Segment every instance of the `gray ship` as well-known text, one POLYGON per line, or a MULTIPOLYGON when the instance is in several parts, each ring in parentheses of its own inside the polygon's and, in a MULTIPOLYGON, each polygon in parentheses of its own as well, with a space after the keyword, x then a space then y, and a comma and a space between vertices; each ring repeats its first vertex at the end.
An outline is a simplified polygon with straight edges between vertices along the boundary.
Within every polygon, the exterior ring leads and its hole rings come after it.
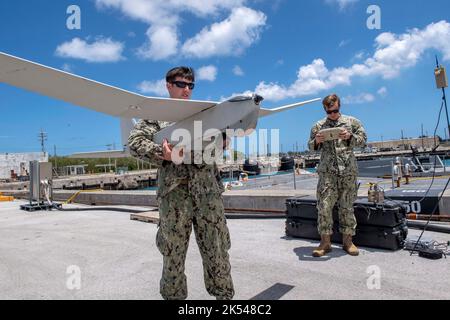
POLYGON ((383 157, 372 159, 360 159, 357 161, 360 177, 367 177, 382 178, 391 177, 394 164, 399 158, 404 166, 407 162, 409 164, 415 177, 429 177, 435 175, 439 176, 445 174, 446 172, 450 172, 450 168, 446 167, 440 156, 436 155, 419 155, 421 156, 401 157, 383 157))

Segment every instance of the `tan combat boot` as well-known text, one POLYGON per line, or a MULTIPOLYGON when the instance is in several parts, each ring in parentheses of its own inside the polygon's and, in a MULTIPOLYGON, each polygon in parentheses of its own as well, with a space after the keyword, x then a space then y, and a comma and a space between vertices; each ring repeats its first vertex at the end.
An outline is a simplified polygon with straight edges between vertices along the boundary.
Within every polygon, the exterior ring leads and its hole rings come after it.
POLYGON ((328 253, 332 251, 331 242, 331 236, 329 235, 322 235, 321 238, 321 242, 318 248, 313 251, 313 256, 316 257, 321 257, 328 253))
POLYGON ((352 236, 350 235, 343 235, 343 250, 347 252, 349 255, 353 256, 357 256, 359 255, 359 251, 357 247, 352 243, 352 236))

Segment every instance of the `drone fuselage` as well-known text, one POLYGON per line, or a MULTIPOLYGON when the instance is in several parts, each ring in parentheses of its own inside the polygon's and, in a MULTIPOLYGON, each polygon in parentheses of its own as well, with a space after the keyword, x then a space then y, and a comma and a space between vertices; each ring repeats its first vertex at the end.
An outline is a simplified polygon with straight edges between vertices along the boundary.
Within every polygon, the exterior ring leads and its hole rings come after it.
POLYGON ((203 148, 206 142, 211 142, 212 138, 221 135, 225 131, 228 137, 249 135, 256 127, 258 122, 261 97, 256 95, 252 96, 241 96, 225 101, 165 128, 154 135, 154 142, 160 144, 166 139, 170 144, 187 147, 192 150, 203 148))

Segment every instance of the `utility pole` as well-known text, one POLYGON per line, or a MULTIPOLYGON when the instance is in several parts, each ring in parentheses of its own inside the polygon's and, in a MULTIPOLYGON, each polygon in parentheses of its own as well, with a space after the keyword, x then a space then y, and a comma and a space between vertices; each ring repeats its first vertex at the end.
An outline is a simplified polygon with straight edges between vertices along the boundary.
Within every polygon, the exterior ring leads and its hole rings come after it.
POLYGON ((56 145, 54 145, 54 152, 55 166, 55 170, 57 173, 57 158, 56 149, 56 145))
POLYGON ((45 153, 45 141, 47 141, 47 133, 43 131, 43 129, 40 130, 42 131, 38 134, 38 138, 40 142, 41 146, 42 153, 45 153))
POLYGON ((424 150, 424 137, 423 122, 421 125, 421 132, 422 146, 422 150, 424 150))

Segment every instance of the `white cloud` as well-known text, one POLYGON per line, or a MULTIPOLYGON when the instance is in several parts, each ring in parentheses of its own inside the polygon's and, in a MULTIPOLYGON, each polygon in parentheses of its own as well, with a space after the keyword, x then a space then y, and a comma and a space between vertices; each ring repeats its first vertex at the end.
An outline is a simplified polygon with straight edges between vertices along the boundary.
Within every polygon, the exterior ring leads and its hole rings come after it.
POLYGON ((188 12, 200 17, 205 17, 213 15, 217 15, 220 11, 242 6, 247 0, 95 0, 98 8, 103 9, 111 8, 119 10, 128 17, 133 19, 138 20, 152 24, 160 24, 171 25, 180 21, 180 14, 183 12, 188 12))
POLYGON ((351 95, 347 96, 342 99, 343 104, 364 104, 369 103, 375 101, 375 96, 369 93, 362 93, 360 94, 355 96, 351 95))
POLYGON ((363 63, 355 64, 349 67, 339 67, 329 70, 322 59, 316 59, 310 64, 299 68, 297 81, 287 87, 276 83, 269 83, 261 82, 255 90, 267 100, 277 101, 288 98, 296 98, 317 93, 334 88, 340 85, 350 85, 352 78, 357 77, 379 76, 385 79, 391 79, 399 76, 402 70, 415 66, 427 50, 432 49, 442 53, 445 61, 450 60, 450 24, 446 20, 428 25, 423 30, 413 29, 404 34, 397 35, 390 33, 380 34, 375 40, 376 49, 373 55, 366 59, 363 63))
POLYGON ((178 49, 178 39, 175 28, 168 26, 151 26, 147 31, 148 42, 141 47, 138 51, 138 55, 146 59, 158 60, 162 60, 170 57, 177 53, 178 49))
MULTIPOLYGON (((164 5, 164 1, 156 0, 95 0, 98 9, 116 9, 121 11, 126 16, 132 19, 141 21, 150 24, 161 24, 170 25, 178 22, 179 18, 177 14, 172 14, 168 5, 164 5)), ((170 4, 170 1, 166 2, 170 4)))
MULTIPOLYGON (((171 0, 167 1, 170 5, 171 9, 186 10, 196 15, 204 17, 210 15, 216 15, 220 11, 224 9, 232 9, 243 5, 248 1, 244 0, 171 0)), ((165 1, 161 1, 164 3, 165 1)))
POLYGON ((234 75, 239 76, 244 76, 244 73, 241 67, 237 65, 235 66, 234 67, 232 71, 234 75))
POLYGON ((377 92, 378 95, 382 97, 386 97, 388 93, 388 91, 386 87, 381 87, 383 88, 380 88, 377 92))
POLYGON ((208 65, 210 66, 205 66, 198 69, 196 73, 196 77, 198 80, 202 80, 211 81, 211 82, 216 80, 217 74, 218 71, 216 67, 212 65, 208 65))
POLYGON ((66 42, 58 46, 56 50, 56 55, 66 58, 72 58, 84 60, 88 62, 98 63, 107 62, 115 62, 125 59, 121 56, 124 48, 124 43, 114 41, 109 38, 105 39, 100 39, 90 44, 85 41, 78 38, 73 38, 70 42, 66 42))
POLYGON ((339 43, 338 47, 339 45, 340 48, 348 45, 351 41, 352 40, 348 39, 347 40, 343 40, 339 43))
POLYGON ((358 52, 354 55, 353 60, 362 60, 365 56, 365 52, 366 51, 362 50, 358 52))
POLYGON ((154 81, 145 81, 141 82, 138 86, 138 90, 143 93, 146 94, 153 94, 159 96, 165 97, 169 96, 169 95, 166 88, 166 82, 165 78, 160 80, 154 81))
MULTIPOLYGON (((95 0, 97 8, 101 10, 112 9, 121 11, 128 18, 148 24, 147 41, 138 51, 139 56, 147 59, 160 60, 172 57, 180 50, 180 26, 183 22, 181 15, 187 13, 203 18, 213 18, 224 12, 239 10, 250 13, 249 20, 254 19, 254 11, 243 6, 249 0, 95 0)), ((249 24, 244 21, 239 21, 248 29, 232 26, 237 33, 221 41, 211 30, 219 25, 225 26, 233 17, 233 12, 228 19, 210 27, 209 33, 207 27, 201 31, 202 36, 198 35, 193 37, 187 45, 183 47, 186 53, 193 56, 203 56, 195 49, 199 46, 213 47, 219 45, 218 50, 213 50, 206 56, 229 54, 235 50, 239 53, 246 49, 259 35, 259 30, 249 24), (232 46, 227 51, 223 51, 228 45, 232 46)))
POLYGON ((326 0, 327 3, 332 4, 336 4, 338 5, 340 10, 343 10, 352 4, 353 4, 359 1, 360 0, 326 0))
POLYGON ((213 56, 225 56, 242 54, 245 49, 249 47, 258 40, 262 29, 266 22, 266 16, 261 12, 244 7, 233 9, 231 14, 226 20, 216 23, 200 31, 197 35, 192 38, 187 40, 182 47, 182 51, 185 55, 200 58, 205 58, 213 56))

